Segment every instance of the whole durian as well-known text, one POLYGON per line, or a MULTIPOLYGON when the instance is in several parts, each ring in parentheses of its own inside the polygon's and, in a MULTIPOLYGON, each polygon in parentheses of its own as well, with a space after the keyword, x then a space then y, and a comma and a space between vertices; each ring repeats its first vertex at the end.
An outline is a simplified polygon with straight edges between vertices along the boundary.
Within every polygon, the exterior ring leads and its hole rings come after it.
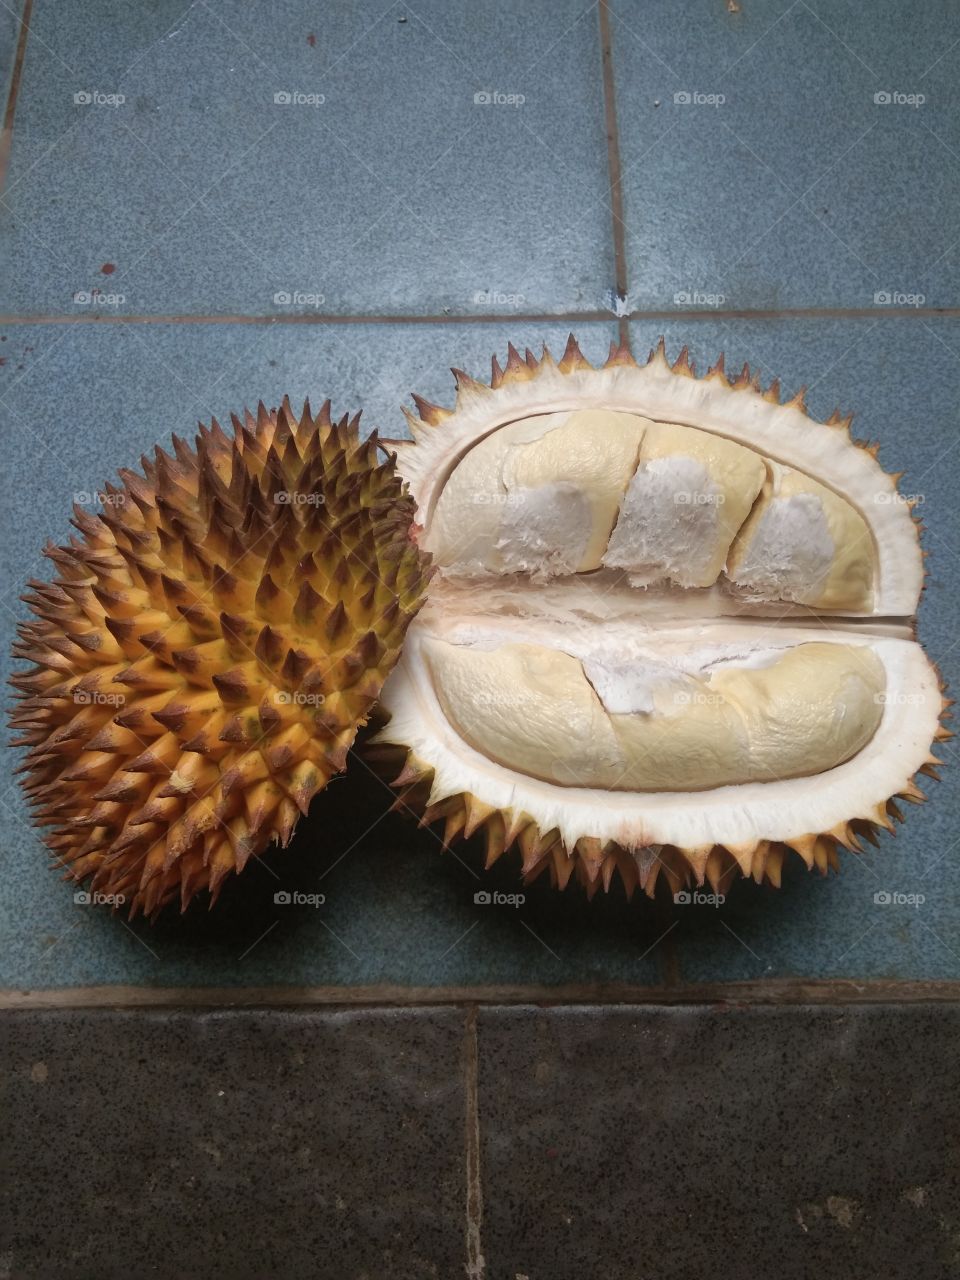
POLYGON ((748 369, 729 379, 721 361, 698 380, 684 350, 671 367, 662 343, 643 366, 615 345, 602 370, 590 366, 572 337, 560 362, 511 349, 504 368, 494 359, 490 386, 454 369, 458 393, 452 411, 415 397, 418 414, 407 413, 413 441, 393 441, 399 469, 417 502, 423 543, 437 565, 428 604, 409 631, 401 661, 384 686, 380 707, 389 720, 373 744, 408 807, 444 825, 444 842, 484 831, 488 865, 516 843, 527 879, 546 873, 562 888, 574 876, 592 893, 619 872, 628 892, 666 881, 674 893, 707 880, 717 890, 738 874, 779 884, 783 858, 791 851, 822 872, 900 817, 897 800, 921 801, 914 774, 936 772, 931 742, 949 735, 940 722, 946 705, 937 672, 916 640, 914 618, 923 583, 922 553, 911 504, 877 462, 877 449, 852 438, 849 418, 811 419, 801 394, 782 404, 777 382, 764 391, 748 369))
POLYGON ((233 433, 201 426, 194 450, 174 436, 172 454, 160 450, 99 495, 97 514, 75 507, 76 536, 65 546, 45 549, 59 575, 51 582, 31 582, 27 600, 37 619, 23 624, 15 653, 34 667, 12 679, 21 694, 12 720, 29 749, 23 768, 36 822, 47 827, 46 842, 67 873, 110 901, 152 915, 173 898, 185 905, 203 888, 215 900, 222 882, 276 840, 285 846, 311 799, 345 764, 358 727, 365 722, 424 594, 428 559, 415 544, 414 507, 389 461, 379 462, 375 436, 360 440, 357 417, 331 421, 329 401, 315 417, 307 404, 297 419, 286 399, 281 408, 232 419, 233 433))

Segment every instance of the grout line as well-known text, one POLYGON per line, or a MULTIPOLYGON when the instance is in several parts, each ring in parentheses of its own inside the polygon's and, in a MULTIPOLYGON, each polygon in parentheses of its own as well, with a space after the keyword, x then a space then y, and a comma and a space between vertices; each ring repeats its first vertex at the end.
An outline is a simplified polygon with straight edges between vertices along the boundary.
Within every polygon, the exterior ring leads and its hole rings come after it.
POLYGON ((11 149, 15 114, 24 63, 29 24, 32 8, 32 0, 25 0, 23 10, 19 18, 20 25, 15 58, 0 138, 0 191, 2 191, 5 183, 11 149))
POLYGON ((482 1195, 479 1106, 479 1062, 477 1024, 478 1007, 474 1003, 468 1007, 465 1022, 465 1136, 466 1184, 466 1274, 469 1280, 483 1280, 485 1261, 482 1253, 481 1236, 483 1200, 482 1195))
POLYGON ((725 983, 680 983, 676 987, 605 983, 587 983, 552 986, 522 984, 450 987, 406 987, 386 984, 366 986, 153 987, 110 985, 39 990, 0 990, 0 1011, 48 1008, 174 1008, 355 1006, 544 1005, 648 1004, 659 1005, 764 1005, 910 1003, 960 1003, 960 980, 770 979, 725 983))
POLYGON ((615 317, 611 311, 595 310, 589 311, 549 313, 431 314, 306 314, 272 315, 216 314, 110 314, 88 313, 72 314, 0 314, 0 324, 87 324, 91 325, 178 324, 321 325, 342 325, 371 324, 392 325, 481 324, 517 322, 576 322, 613 321, 615 317))
MULTIPOLYGON (((602 55, 602 77, 609 174, 616 285, 616 293, 620 299, 628 298, 628 282, 618 123, 617 116, 614 72, 612 54, 612 39, 607 0, 600 0, 598 9, 602 55)), ((628 319, 619 316, 619 344, 629 349, 630 337, 628 319)))
MULTIPOLYGON (((76 314, 0 314, 0 325, 83 324, 89 325, 170 324, 326 325, 459 325, 470 324, 614 322, 618 319, 610 310, 585 310, 553 313, 521 312, 489 314, 391 314, 387 315, 343 314, 268 315, 212 314, 103 315, 94 313, 76 314)), ((921 321, 942 318, 960 318, 960 307, 928 308, 864 308, 785 308, 777 310, 636 310, 618 320, 623 333, 628 331, 629 323, 646 321, 701 322, 737 320, 772 321, 791 319, 868 319, 876 322, 885 319, 913 319, 921 321)))

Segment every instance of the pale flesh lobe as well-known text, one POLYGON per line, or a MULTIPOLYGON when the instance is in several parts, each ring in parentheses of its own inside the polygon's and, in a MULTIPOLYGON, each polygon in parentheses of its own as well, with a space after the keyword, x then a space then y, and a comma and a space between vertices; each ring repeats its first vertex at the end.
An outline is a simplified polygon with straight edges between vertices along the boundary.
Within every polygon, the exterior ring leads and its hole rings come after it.
POLYGON ((883 714, 884 667, 865 645, 813 642, 779 650, 763 646, 739 660, 706 662, 700 673, 653 661, 645 670, 638 690, 636 669, 584 662, 560 649, 528 643, 507 643, 495 648, 478 648, 431 638, 423 644, 431 682, 446 719, 462 739, 491 760, 529 776, 562 785, 629 791, 697 791, 723 786, 807 776, 834 768, 858 752, 872 737, 883 714))
POLYGON ((758 602, 788 601, 830 611, 865 612, 871 608, 876 567, 873 542, 865 520, 851 504, 805 473, 787 468, 745 446, 698 428, 648 420, 637 415, 599 409, 540 415, 511 423, 492 432, 461 458, 448 477, 429 522, 425 544, 442 567, 453 574, 481 576, 521 573, 540 578, 604 568, 623 571, 637 588, 662 583, 701 589, 722 581, 736 596, 758 602))
POLYGON ((426 529, 426 542, 450 583, 470 578, 473 603, 504 577, 514 584, 490 599, 493 637, 451 639, 428 633, 418 651, 441 712, 456 736, 490 761, 521 775, 563 787, 625 792, 697 792, 808 777, 828 772, 855 756, 870 741, 883 717, 886 667, 867 644, 777 642, 776 627, 760 629, 742 652, 725 653, 707 636, 681 655, 659 642, 637 642, 627 605, 622 642, 592 643, 582 619, 583 596, 573 599, 560 630, 537 626, 520 642, 496 631, 497 608, 535 621, 546 600, 547 581, 600 569, 623 573, 633 588, 657 587, 669 595, 720 584, 738 601, 791 601, 815 609, 856 613, 870 610, 876 569, 874 548, 866 522, 854 506, 814 478, 714 432, 627 413, 594 409, 532 416, 495 429, 463 455, 448 476, 426 529))

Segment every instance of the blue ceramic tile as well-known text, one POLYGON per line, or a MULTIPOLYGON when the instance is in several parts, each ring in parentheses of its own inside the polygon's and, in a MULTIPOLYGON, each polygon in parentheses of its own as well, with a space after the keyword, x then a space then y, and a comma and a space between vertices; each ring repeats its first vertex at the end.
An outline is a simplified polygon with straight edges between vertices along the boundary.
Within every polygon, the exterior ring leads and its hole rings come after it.
MULTIPOLYGON (((72 890, 51 871, 11 774, 15 756, 6 754, 0 786, 4 873, 0 878, 0 985, 38 988, 111 982, 155 984, 436 984, 600 981, 608 979, 644 984, 658 981, 662 926, 649 903, 628 905, 617 895, 588 907, 579 893, 558 898, 544 885, 534 885, 521 908, 477 907, 472 897, 481 884, 510 892, 521 889, 515 860, 480 882, 482 852, 477 842, 442 858, 437 838, 387 810, 393 797, 358 761, 300 827, 293 849, 253 865, 230 886, 212 916, 201 908, 147 927, 74 903, 72 890), (284 889, 325 895, 323 907, 275 906, 273 894, 284 889)), ((365 404, 371 424, 397 435, 403 422, 397 408, 412 388, 441 403, 452 399, 451 364, 485 376, 492 352, 503 353, 508 340, 561 350, 567 333, 555 326, 115 325, 11 325, 0 331, 2 428, 9 463, 2 480, 4 598, 0 615, 4 674, 14 617, 25 612, 15 597, 24 577, 47 574, 39 549, 48 538, 64 539, 73 495, 91 495, 108 475, 175 431, 189 435, 195 421, 263 397, 274 404, 286 391, 319 399, 328 392, 341 410, 365 404)), ((613 323, 588 326, 581 332, 585 352, 595 361, 604 355, 615 330, 613 323)))
POLYGON ((736 7, 661 0, 642 4, 615 0, 613 31, 631 303, 635 308, 710 307, 771 310, 786 307, 883 307, 886 294, 908 306, 921 296, 928 306, 956 306, 960 295, 960 251, 955 230, 960 196, 960 136, 953 89, 960 66, 960 11, 947 0, 918 7, 886 1, 871 6, 868 22, 854 0, 827 5, 818 0, 757 0, 736 7))
MULTIPOLYGON (((797 865, 787 869, 781 891, 742 882, 731 886, 724 908, 676 907, 674 911, 682 977, 690 981, 719 981, 770 976, 960 978, 960 773, 960 753, 953 742, 939 744, 936 753, 948 762, 940 784, 924 780, 929 804, 905 807, 907 821, 894 838, 881 834, 879 847, 860 857, 842 855, 841 874, 824 880, 797 865), (896 894, 925 898, 921 905, 897 904, 896 894), (877 895, 890 894, 892 902, 874 901, 877 895)), ((825 417, 836 407, 856 411, 854 433, 881 443, 879 458, 888 471, 906 471, 900 490, 921 497, 929 575, 920 613, 920 636, 950 687, 960 683, 960 551, 953 495, 960 444, 956 431, 956 406, 960 391, 960 326, 955 322, 887 319, 880 322, 865 320, 700 321, 667 327, 668 348, 672 356, 686 340, 701 372, 724 350, 729 369, 748 361, 765 383, 779 375, 786 393, 807 385, 809 407, 814 416, 825 417)), ((660 328, 635 322, 631 327, 638 354, 655 341, 660 328)))
POLYGON ((506 0, 476 10, 432 0, 409 8, 383 0, 315 6, 296 0, 274 4, 269 14, 236 0, 188 6, 169 0, 146 7, 102 0, 77 8, 35 0, 0 243, 9 267, 0 307, 19 313, 63 314, 82 306, 123 308, 130 314, 442 313, 551 312, 600 308, 614 279, 597 14, 572 0, 527 4, 520 13, 506 0), (100 289, 92 303, 72 300, 100 289))
POLYGON ((0 101, 6 106, 10 89, 20 31, 20 17, 23 7, 23 0, 13 0, 13 3, 5 3, 0 9, 0 101))

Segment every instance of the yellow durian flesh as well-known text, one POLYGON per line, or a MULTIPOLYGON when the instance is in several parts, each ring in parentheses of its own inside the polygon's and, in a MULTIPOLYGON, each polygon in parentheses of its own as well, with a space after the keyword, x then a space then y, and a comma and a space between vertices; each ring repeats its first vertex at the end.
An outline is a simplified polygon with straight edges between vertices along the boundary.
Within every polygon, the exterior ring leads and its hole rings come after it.
POLYGON ((766 476, 763 460, 753 451, 711 433, 674 424, 653 423, 644 434, 638 466, 625 495, 618 520, 602 561, 607 567, 628 569, 632 581, 655 582, 666 578, 682 587, 709 587, 719 579, 730 545, 748 514, 766 476))
POLYGON ((480 649, 432 638, 423 646, 435 692, 447 720, 467 743, 495 762, 531 776, 560 784, 625 791, 689 791, 817 774, 834 767, 858 752, 874 734, 882 716, 885 675, 881 662, 865 646, 812 642, 784 650, 757 649, 753 662, 719 662, 693 674, 666 663, 651 662, 642 690, 636 689, 636 668, 601 668, 602 684, 587 662, 545 645, 508 643, 494 649, 480 649), (624 714, 610 709, 625 700, 637 704, 624 714))
POLYGON ((632 415, 591 410, 575 413, 534 416, 504 427, 480 442, 450 476, 441 494, 425 545, 442 564, 470 572, 583 572, 599 567, 625 489, 635 469, 646 420, 632 415))
POLYGON ((825 486, 799 471, 770 463, 761 497, 736 537, 727 569, 729 579, 766 600, 773 595, 817 608, 868 611, 871 605, 874 551, 870 531, 862 516, 849 504, 825 486))
POLYGON ((624 572, 636 588, 666 583, 686 588, 719 588, 756 602, 788 601, 826 610, 868 611, 872 605, 875 552, 866 522, 853 505, 810 477, 714 432, 624 413, 599 409, 535 415, 502 426, 478 442, 458 461, 443 484, 427 530, 425 545, 448 572, 476 577, 521 573, 540 579, 604 569, 624 572))

